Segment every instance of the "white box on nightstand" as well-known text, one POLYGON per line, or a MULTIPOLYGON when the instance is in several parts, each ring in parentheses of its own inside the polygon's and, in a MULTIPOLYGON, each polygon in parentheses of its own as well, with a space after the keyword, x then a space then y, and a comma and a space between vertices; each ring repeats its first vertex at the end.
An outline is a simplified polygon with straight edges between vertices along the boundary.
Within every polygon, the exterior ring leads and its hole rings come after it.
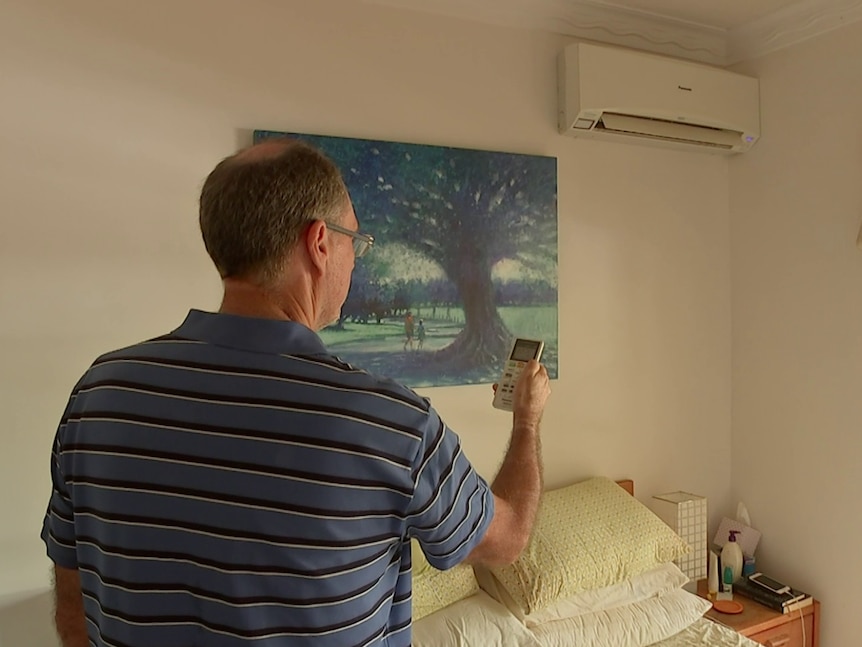
POLYGON ((708 556, 707 537, 708 516, 707 511, 707 501, 705 497, 682 491, 678 491, 654 496, 654 511, 692 548, 691 552, 675 561, 677 565, 690 580, 690 584, 706 577, 708 556))

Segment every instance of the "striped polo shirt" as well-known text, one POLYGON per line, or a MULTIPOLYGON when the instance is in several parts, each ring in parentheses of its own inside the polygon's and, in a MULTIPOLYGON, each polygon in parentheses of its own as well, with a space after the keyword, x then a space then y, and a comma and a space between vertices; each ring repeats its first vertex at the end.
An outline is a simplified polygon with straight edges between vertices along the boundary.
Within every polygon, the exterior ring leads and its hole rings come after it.
POLYGON ((298 323, 191 311, 182 326, 168 335, 99 357, 75 386, 57 432, 52 457, 53 490, 41 534, 51 560, 80 573, 90 640, 99 647, 179 647, 409 645, 411 641, 411 570, 409 538, 416 537, 433 565, 444 570, 463 560, 480 541, 493 515, 493 495, 462 453, 459 440, 425 399, 392 381, 359 370, 331 355, 315 333, 298 323))

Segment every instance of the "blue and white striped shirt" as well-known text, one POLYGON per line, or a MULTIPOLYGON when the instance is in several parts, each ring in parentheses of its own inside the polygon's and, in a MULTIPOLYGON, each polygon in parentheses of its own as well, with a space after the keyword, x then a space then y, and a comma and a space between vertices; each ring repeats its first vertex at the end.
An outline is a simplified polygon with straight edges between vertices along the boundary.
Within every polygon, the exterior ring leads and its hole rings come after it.
POLYGON ((98 647, 214 647, 308 645, 319 647, 354 645, 402 646, 411 644, 410 537, 417 537, 434 567, 448 568, 463 560, 480 541, 493 515, 493 495, 462 453, 459 440, 426 401, 407 388, 347 365, 328 352, 317 335, 301 324, 191 311, 183 325, 171 334, 99 357, 74 388, 56 435, 52 459, 53 490, 42 533, 50 558, 62 567, 79 569, 90 638, 98 647))

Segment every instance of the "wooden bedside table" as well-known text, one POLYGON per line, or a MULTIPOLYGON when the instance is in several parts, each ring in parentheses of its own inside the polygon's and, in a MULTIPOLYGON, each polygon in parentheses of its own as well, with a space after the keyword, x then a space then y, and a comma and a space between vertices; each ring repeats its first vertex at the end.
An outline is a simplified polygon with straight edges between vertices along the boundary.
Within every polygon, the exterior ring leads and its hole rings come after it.
MULTIPOLYGON (((762 605, 740 594, 734 593, 734 600, 741 602, 745 608, 740 614, 728 614, 720 613, 713 609, 707 612, 706 617, 730 627, 741 634, 768 647, 819 647, 819 633, 820 603, 815 599, 812 605, 791 613, 783 614, 762 605)), ((697 594, 707 599, 707 580, 700 580, 698 583, 697 594)))

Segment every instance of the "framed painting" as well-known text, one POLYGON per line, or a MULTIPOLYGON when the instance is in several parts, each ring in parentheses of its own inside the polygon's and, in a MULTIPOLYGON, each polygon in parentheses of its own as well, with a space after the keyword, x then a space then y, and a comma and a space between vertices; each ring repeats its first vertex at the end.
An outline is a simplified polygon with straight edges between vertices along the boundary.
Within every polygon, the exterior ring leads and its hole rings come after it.
POLYGON ((552 378, 558 377, 557 160, 552 157, 256 129, 253 140, 288 136, 306 141, 323 151, 340 168, 362 231, 375 237, 373 250, 356 261, 350 290, 338 321, 318 333, 332 352, 351 364, 413 387, 447 386, 497 381, 514 337, 541 339, 546 343, 542 359, 552 378))

